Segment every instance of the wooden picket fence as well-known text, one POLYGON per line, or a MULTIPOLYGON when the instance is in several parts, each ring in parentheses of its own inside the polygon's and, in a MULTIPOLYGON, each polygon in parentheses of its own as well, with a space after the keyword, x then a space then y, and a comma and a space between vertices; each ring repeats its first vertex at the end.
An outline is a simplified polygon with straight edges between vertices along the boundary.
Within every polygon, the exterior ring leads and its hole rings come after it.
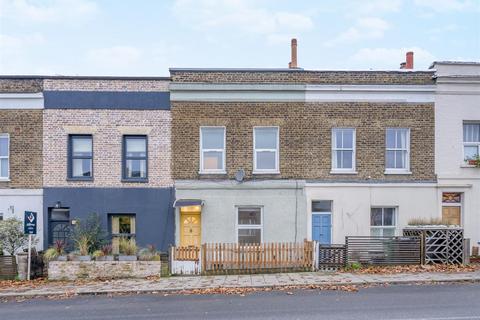
POLYGON ((193 246, 190 246, 186 247, 172 247, 172 257, 174 260, 181 261, 198 261, 200 257, 200 248, 198 247, 193 246))
POLYGON ((313 242, 309 241, 305 241, 302 243, 269 243, 255 244, 215 243, 203 244, 201 252, 202 256, 202 273, 207 274, 246 273, 271 272, 302 271, 311 271, 313 268, 313 258, 314 250, 313 242))

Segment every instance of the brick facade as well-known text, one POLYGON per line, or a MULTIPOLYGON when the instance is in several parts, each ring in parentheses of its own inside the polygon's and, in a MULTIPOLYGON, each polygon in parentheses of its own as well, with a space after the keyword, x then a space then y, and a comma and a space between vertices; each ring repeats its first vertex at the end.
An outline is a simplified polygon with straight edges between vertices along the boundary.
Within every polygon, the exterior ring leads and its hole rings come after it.
POLYGON ((23 78, 2 78, 0 81, 0 93, 32 93, 41 92, 43 87, 43 79, 23 78))
POLYGON ((164 187, 172 185, 170 170, 170 128, 171 122, 170 111, 162 110, 113 110, 91 109, 84 110, 68 109, 45 109, 44 124, 44 187, 164 187), (122 182, 122 138, 123 134, 146 134, 148 138, 148 183, 122 182), (67 181, 67 158, 68 134, 93 134, 93 181, 67 181))
POLYGON ((8 133, 10 138, 10 156, 9 160, 10 166, 10 181, 0 181, 0 188, 16 188, 31 189, 42 188, 42 119, 43 117, 42 110, 5 109, 0 111, 0 133, 8 133))
POLYGON ((272 176, 261 175, 257 178, 329 180, 408 181, 431 181, 435 179, 434 166, 434 110, 433 103, 418 104, 386 103, 351 103, 257 102, 253 103, 231 102, 172 102, 172 147, 173 157, 172 166, 174 179, 223 178, 233 178, 237 169, 245 169, 248 180, 252 178, 253 156, 253 126, 280 126, 280 174, 272 176), (227 175, 199 176, 199 126, 226 126, 226 163, 227 175), (411 129, 411 147, 410 158, 412 175, 385 175, 385 131, 386 127, 403 127, 411 129), (359 174, 349 175, 330 174, 331 166, 331 127, 356 127, 356 168, 359 174))
POLYGON ((389 84, 399 84, 422 85, 434 84, 433 75, 433 71, 417 71, 413 72, 397 71, 307 71, 301 70, 279 71, 214 71, 197 71, 179 70, 171 69, 172 82, 186 82, 221 83, 279 83, 302 84, 389 84))
POLYGON ((57 78, 53 79, 44 79, 44 90, 73 91, 142 91, 146 92, 159 91, 168 91, 169 80, 167 78, 151 79, 150 80, 144 79, 119 79, 99 78, 83 79, 61 78, 57 78))

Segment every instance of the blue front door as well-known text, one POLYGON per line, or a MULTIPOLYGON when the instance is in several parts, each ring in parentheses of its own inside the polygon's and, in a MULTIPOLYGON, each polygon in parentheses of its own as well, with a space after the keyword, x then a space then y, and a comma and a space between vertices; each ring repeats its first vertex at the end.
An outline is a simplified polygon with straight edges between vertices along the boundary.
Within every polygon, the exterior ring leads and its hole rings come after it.
POLYGON ((321 244, 331 244, 331 214, 312 214, 312 240, 317 241, 321 244))

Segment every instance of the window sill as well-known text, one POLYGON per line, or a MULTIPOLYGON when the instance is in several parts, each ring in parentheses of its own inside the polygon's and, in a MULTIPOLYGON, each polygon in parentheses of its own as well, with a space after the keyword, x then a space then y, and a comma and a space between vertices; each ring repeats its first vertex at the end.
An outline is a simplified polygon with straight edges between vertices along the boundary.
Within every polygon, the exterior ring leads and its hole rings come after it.
POLYGON ((123 183, 148 183, 148 179, 125 179, 125 178, 120 181, 123 183))
POLYGON ((459 168, 479 168, 474 165, 464 164, 463 164, 459 166, 461 167, 459 168))
POLYGON ((404 170, 394 171, 388 170, 383 173, 386 175, 412 175, 412 172, 410 171, 402 171, 404 170))
POLYGON ((356 171, 349 171, 345 170, 345 171, 336 170, 332 170, 331 169, 330 174, 339 175, 345 174, 346 175, 355 175, 359 173, 356 171))
POLYGON ((66 180, 70 182, 71 180, 71 182, 80 181, 80 182, 83 181, 83 182, 88 181, 92 182, 95 180, 92 178, 67 178, 66 180))
POLYGON ((225 175, 228 173, 225 171, 199 171, 199 174, 202 175, 225 175))
POLYGON ((253 171, 252 174, 257 175, 276 175, 280 174, 280 171, 253 171))

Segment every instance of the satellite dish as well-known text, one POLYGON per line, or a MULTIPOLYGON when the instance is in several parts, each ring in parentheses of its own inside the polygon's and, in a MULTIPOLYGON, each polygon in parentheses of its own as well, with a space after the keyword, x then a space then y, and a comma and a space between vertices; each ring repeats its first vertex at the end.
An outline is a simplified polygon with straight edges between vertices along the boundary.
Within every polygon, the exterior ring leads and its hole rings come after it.
POLYGON ((245 171, 243 169, 239 169, 235 174, 235 180, 238 182, 242 182, 244 180, 245 176, 245 171))

